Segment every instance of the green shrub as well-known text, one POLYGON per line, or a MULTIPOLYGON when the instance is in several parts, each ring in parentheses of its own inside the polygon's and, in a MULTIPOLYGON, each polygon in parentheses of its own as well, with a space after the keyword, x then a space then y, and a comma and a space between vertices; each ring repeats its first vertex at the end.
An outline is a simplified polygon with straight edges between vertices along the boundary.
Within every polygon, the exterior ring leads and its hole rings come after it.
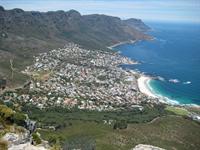
POLYGON ((3 118, 5 120, 10 120, 14 113, 13 110, 4 105, 0 105, 0 114, 1 118, 3 118))
POLYGON ((42 141, 41 140, 38 134, 37 133, 33 133, 32 136, 33 140, 36 145, 41 144, 42 141))
POLYGON ((120 120, 122 121, 116 121, 114 124, 113 129, 126 129, 127 127, 127 122, 124 120, 120 120))
POLYGON ((52 135, 48 137, 48 141, 52 144, 55 144, 57 140, 57 136, 53 135, 52 135))
POLYGON ((18 124, 16 125, 24 126, 25 124, 26 116, 22 113, 17 112, 13 115, 13 119, 14 123, 18 124))

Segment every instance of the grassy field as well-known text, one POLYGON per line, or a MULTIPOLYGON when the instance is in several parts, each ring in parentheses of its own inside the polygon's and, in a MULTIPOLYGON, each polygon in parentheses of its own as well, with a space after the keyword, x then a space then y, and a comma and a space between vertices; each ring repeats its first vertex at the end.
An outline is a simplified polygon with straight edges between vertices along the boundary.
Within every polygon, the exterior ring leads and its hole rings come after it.
POLYGON ((70 144, 74 146, 74 148, 86 147, 90 147, 90 144, 87 145, 87 140, 94 144, 97 150, 127 150, 132 148, 136 145, 141 143, 144 144, 149 144, 167 149, 175 149, 186 150, 190 149, 194 150, 200 149, 200 143, 199 139, 200 131, 200 125, 194 122, 179 116, 165 116, 155 120, 155 121, 150 123, 128 124, 128 129, 118 130, 114 130, 112 126, 107 124, 99 123, 88 121, 71 121, 71 125, 66 127, 63 129, 55 131, 51 130, 41 130, 39 131, 44 139, 51 141, 53 138, 51 137, 56 137, 65 141, 64 143, 70 144), (75 143, 78 141, 79 144, 75 143))
POLYGON ((177 107, 171 106, 167 106, 166 109, 167 110, 174 113, 178 115, 185 116, 189 114, 189 111, 184 108, 177 107))

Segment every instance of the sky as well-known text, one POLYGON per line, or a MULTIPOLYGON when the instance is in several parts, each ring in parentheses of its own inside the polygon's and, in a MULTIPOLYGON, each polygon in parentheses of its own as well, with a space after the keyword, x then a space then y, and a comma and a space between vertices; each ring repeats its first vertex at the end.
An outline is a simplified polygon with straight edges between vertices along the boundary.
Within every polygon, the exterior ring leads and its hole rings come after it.
POLYGON ((30 10, 47 12, 46 11, 64 10, 65 11, 72 9, 78 10, 82 14, 104 14, 108 15, 117 16, 123 19, 132 18, 139 18, 145 21, 154 21, 175 22, 179 22, 200 23, 200 0, 0 0, 0 5, 4 7, 5 9, 20 8, 24 10, 30 11, 30 10))

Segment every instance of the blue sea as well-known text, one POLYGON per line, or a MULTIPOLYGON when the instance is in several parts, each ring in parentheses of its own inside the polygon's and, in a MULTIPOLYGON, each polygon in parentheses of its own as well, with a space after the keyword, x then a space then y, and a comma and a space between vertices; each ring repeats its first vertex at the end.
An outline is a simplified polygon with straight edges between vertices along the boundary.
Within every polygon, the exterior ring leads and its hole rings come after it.
POLYGON ((138 70, 147 74, 155 77, 159 77, 159 79, 150 81, 149 85, 153 91, 156 94, 181 104, 195 104, 200 105, 200 24, 186 24, 164 23, 146 23, 153 29, 147 33, 151 35, 156 39, 151 41, 140 41, 133 44, 126 44, 115 47, 114 49, 120 51, 122 55, 126 56, 141 63, 137 65, 123 65, 122 67, 130 69, 138 70))

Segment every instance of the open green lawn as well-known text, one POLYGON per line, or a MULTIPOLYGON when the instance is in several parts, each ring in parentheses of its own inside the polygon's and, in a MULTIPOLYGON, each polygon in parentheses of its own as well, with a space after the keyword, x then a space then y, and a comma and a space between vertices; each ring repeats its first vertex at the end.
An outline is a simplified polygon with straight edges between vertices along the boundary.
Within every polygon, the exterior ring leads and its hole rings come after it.
POLYGON ((80 145, 84 146, 84 142, 87 146, 87 140, 95 144, 97 150, 127 150, 132 148, 136 145, 141 143, 144 144, 149 144, 160 147, 168 149, 175 149, 186 150, 190 149, 194 150, 196 149, 200 149, 200 142, 199 138, 200 132, 200 125, 190 120, 177 116, 166 116, 159 118, 154 121, 150 123, 139 123, 129 124, 127 129, 119 130, 114 130, 112 126, 107 124, 100 123, 89 121, 70 121, 72 124, 60 130, 55 131, 51 130, 40 130, 42 137, 48 140, 51 140, 53 136, 61 139, 70 145, 71 143, 79 141, 80 145))
POLYGON ((189 113, 189 111, 184 108, 177 107, 173 106, 167 106, 166 109, 167 110, 172 112, 176 114, 177 115, 181 115, 182 116, 190 114, 189 113))

